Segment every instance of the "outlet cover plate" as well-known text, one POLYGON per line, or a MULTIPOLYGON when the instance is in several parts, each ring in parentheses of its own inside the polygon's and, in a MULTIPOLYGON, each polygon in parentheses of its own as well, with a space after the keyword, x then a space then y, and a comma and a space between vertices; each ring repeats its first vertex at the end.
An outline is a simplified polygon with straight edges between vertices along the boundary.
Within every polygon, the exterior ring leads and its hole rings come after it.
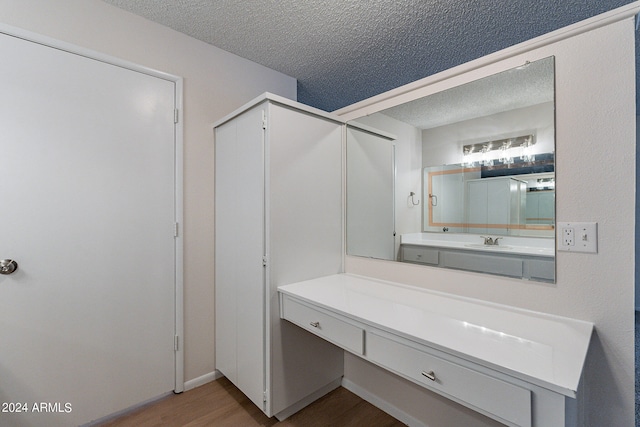
POLYGON ((557 247, 559 251, 593 253, 597 253, 597 223, 593 222, 557 222, 556 227, 556 231, 557 247))

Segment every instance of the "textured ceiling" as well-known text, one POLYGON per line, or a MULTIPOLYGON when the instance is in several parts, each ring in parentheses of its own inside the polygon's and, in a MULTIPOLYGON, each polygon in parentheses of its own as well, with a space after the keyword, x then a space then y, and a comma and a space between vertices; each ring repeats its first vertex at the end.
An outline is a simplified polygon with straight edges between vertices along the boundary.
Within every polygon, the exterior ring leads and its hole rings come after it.
POLYGON ((419 129, 427 129, 522 108, 553 101, 554 97, 554 58, 549 57, 459 86, 408 102, 382 111, 381 113, 409 124, 419 129))
POLYGON ((521 42, 632 2, 630 0, 328 0, 103 0, 109 3, 298 79, 298 101, 327 111, 331 111, 521 42))

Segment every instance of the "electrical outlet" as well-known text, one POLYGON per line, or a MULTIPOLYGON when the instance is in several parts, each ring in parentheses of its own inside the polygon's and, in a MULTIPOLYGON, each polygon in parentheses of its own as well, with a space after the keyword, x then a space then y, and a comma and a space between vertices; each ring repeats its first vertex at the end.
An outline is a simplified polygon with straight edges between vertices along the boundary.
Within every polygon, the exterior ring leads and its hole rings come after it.
POLYGON ((559 235, 557 237, 559 251, 597 253, 597 223, 593 222, 559 222, 555 225, 559 235))
POLYGON ((575 232, 574 228, 568 227, 564 227, 566 228, 562 228, 562 245, 565 246, 574 246, 575 244, 575 232))

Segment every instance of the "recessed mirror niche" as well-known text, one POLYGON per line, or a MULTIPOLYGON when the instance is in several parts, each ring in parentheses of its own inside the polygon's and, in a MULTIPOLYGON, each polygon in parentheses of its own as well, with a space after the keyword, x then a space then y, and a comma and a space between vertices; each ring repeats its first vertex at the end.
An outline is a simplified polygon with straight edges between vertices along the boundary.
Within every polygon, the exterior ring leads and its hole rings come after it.
POLYGON ((555 282, 555 122, 554 57, 524 63, 520 66, 353 120, 347 126, 347 254, 403 262, 486 273, 538 281, 555 282))

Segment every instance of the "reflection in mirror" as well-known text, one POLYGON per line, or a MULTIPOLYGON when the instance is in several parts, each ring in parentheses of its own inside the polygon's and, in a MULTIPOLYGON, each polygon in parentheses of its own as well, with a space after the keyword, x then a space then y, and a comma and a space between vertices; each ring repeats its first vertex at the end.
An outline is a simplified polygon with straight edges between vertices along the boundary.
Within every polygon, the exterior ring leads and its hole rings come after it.
POLYGON ((364 197, 352 197, 347 208, 346 231, 350 251, 361 256, 391 260, 396 259, 394 234, 395 226, 394 209, 395 171, 394 136, 377 131, 371 131, 363 126, 347 125, 347 193, 354 195, 368 195, 364 197))
POLYGON ((351 123, 347 131, 347 254, 482 272, 547 282, 555 282, 555 144, 554 57, 549 57, 363 117, 351 123), (385 145, 395 145, 394 163, 381 162, 378 151, 385 145), (374 218, 384 218, 385 226, 374 225, 374 218), (368 199, 378 200, 376 207, 369 206, 368 199), (388 226, 389 218, 393 218, 393 227, 388 226), (390 176, 395 182, 390 189, 390 176), (389 241, 395 242, 390 251, 389 241))

